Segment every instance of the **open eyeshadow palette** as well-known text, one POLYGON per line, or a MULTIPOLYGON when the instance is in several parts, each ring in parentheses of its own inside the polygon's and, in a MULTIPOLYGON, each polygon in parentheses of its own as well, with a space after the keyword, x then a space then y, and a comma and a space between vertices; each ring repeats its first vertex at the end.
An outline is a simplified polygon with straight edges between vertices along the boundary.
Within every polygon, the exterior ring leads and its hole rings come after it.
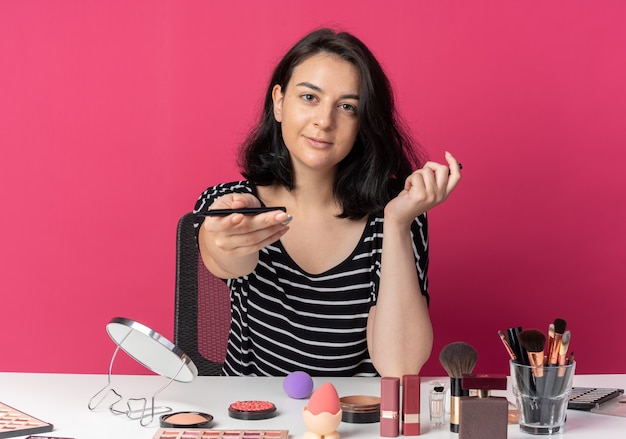
POLYGON ((49 423, 40 420, 0 402, 0 438, 8 438, 17 436, 21 436, 38 433, 49 432, 53 430, 53 425, 49 423))
POLYGON ((568 409, 589 411, 595 408, 599 408, 603 404, 621 396, 624 392, 624 389, 614 388, 603 388, 581 387, 573 387, 569 398, 568 409))
POLYGON ((195 429, 161 428, 154 434, 153 439, 288 439, 288 430, 222 430, 200 429, 195 429))

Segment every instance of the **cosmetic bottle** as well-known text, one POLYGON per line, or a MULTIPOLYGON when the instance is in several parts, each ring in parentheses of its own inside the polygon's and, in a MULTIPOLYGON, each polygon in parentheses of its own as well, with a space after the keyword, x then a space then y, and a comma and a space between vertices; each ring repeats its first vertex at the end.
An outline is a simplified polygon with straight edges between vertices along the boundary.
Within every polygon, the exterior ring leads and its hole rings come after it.
POLYGON ((506 439, 508 424, 508 402, 506 398, 491 396, 491 390, 506 390, 507 378, 503 375, 463 375, 461 387, 465 390, 477 390, 477 396, 471 397, 465 396, 460 398, 459 407, 459 439, 506 439))
POLYGON ((430 418, 431 426, 435 427, 439 427, 443 426, 445 418, 445 401, 446 397, 445 388, 443 385, 436 385, 430 390, 429 397, 429 402, 430 418))

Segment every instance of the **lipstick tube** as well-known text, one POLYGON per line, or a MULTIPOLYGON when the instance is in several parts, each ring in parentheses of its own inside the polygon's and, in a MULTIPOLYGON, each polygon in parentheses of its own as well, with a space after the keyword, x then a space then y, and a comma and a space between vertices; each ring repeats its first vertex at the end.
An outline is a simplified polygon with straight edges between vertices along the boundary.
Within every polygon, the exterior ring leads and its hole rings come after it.
POLYGON ((402 434, 405 436, 416 436, 420 435, 420 377, 417 375, 404 375, 403 380, 402 416, 403 420, 402 427, 402 434))
POLYGON ((383 377, 381 380, 381 392, 380 415, 380 437, 395 437, 399 436, 399 425, 400 421, 399 416, 400 394, 400 379, 396 377, 383 377))

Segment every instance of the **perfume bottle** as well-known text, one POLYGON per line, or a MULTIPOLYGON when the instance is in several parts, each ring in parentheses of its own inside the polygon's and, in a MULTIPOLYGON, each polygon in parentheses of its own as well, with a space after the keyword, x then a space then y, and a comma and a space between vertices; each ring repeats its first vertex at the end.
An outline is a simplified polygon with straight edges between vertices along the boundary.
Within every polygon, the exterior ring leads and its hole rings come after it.
POLYGON ((497 397, 491 396, 491 390, 506 390, 507 377, 503 375, 463 375, 461 387, 465 390, 477 390, 477 396, 467 396, 461 397, 459 405, 459 439, 506 439, 508 424, 508 400, 504 397, 497 397))
POLYGON ((443 426, 445 419, 445 397, 446 399, 445 387, 442 385, 436 385, 430 390, 429 397, 430 420, 432 427, 439 427, 443 426))

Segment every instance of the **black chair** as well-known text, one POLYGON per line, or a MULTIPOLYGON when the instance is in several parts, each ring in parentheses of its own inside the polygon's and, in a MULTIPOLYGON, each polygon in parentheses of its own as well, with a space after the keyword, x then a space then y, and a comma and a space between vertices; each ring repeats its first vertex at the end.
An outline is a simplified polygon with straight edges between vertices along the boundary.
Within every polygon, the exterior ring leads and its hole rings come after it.
POLYGON ((228 288, 223 280, 210 273, 203 264, 196 242, 193 224, 194 220, 192 213, 187 213, 180 218, 177 229, 176 274, 176 292, 174 334, 174 343, 190 357, 197 367, 199 375, 220 375, 225 358, 230 322, 230 298, 228 288))

